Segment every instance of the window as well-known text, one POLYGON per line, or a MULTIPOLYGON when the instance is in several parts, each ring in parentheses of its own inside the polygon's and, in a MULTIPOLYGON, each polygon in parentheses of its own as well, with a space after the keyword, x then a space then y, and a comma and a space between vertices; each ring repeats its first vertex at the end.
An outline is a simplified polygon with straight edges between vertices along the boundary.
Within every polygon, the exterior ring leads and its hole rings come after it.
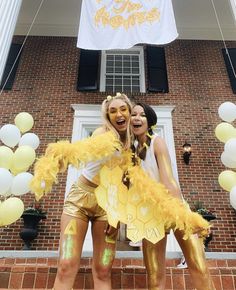
POLYGON ((77 89, 79 91, 98 92, 96 91, 106 92, 111 94, 115 92, 140 93, 150 92, 157 93, 168 93, 168 79, 164 47, 150 46, 146 46, 146 54, 144 58, 144 48, 136 46, 127 50, 109 50, 105 51, 85 50, 81 49, 78 72, 77 89), (145 63, 146 61, 147 74, 145 74, 145 63), (145 80, 145 75, 147 75, 147 80, 145 80), (147 83, 147 89, 145 86, 147 83))
POLYGON ((114 50, 102 51, 101 65, 100 86, 100 91, 113 92, 145 92, 145 81, 144 62, 143 47, 136 47, 128 50, 114 50))

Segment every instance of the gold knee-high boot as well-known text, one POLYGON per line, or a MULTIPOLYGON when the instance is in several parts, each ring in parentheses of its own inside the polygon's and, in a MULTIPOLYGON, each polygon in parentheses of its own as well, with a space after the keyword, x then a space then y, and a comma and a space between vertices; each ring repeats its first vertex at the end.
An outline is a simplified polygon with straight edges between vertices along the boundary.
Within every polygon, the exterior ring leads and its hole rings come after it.
POLYGON ((196 235, 192 235, 189 239, 185 240, 183 238, 183 232, 177 230, 175 233, 175 236, 178 241, 181 248, 184 254, 188 267, 192 280, 194 287, 198 290, 215 290, 214 284, 210 275, 205 256, 204 247, 202 239, 197 237, 196 235))

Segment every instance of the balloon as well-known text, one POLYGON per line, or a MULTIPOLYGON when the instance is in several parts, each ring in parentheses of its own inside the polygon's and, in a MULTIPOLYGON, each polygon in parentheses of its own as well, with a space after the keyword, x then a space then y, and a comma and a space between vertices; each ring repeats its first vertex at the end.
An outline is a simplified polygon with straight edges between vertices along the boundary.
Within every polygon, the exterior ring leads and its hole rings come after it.
POLYGON ((35 151, 32 147, 25 145, 23 146, 19 146, 21 147, 17 148, 14 154, 13 160, 13 164, 14 168, 18 169, 19 168, 26 168, 32 165, 34 161, 36 156, 35 151))
POLYGON ((236 172, 230 170, 226 170, 222 172, 221 172, 218 178, 218 181, 221 187, 225 190, 230 192, 233 187, 236 186, 236 172))
POLYGON ((230 203, 232 207, 236 210, 236 186, 235 186, 231 189, 230 194, 230 203))
POLYGON ((223 123, 218 124, 216 128, 215 129, 215 134, 218 140, 225 143, 226 142, 230 139, 236 137, 236 129, 230 124, 225 122, 221 122, 223 123))
POLYGON ((226 142, 224 147, 225 151, 226 153, 227 151, 227 154, 231 156, 231 159, 233 156, 236 161, 236 138, 232 138, 230 139, 226 142))
POLYGON ((29 184, 31 180, 33 177, 33 175, 27 172, 24 172, 20 173, 14 177, 12 182, 11 189, 10 189, 12 194, 17 195, 21 195, 25 194, 30 191, 29 184))
POLYGON ((13 160, 14 153, 13 152, 9 147, 4 146, 0 146, 0 168, 4 168, 9 169, 11 167, 13 160))
POLYGON ((236 105, 234 103, 230 102, 224 102, 219 106, 218 111, 219 116, 223 121, 230 122, 234 121, 236 117, 236 105))
POLYGON ((227 167, 232 168, 236 168, 236 160, 234 160, 230 157, 233 155, 230 155, 226 152, 224 151, 221 155, 221 162, 227 167))
POLYGON ((6 124, 8 125, 4 125, 0 130, 0 138, 3 143, 8 146, 13 148, 14 147, 17 145, 20 140, 21 135, 20 131, 16 126, 11 124, 6 124))
POLYGON ((11 173, 14 175, 16 175, 20 173, 28 171, 29 167, 30 166, 23 168, 16 168, 14 165, 14 157, 13 159, 13 164, 10 169, 11 173))
POLYGON ((27 133, 23 135, 20 140, 19 145, 19 146, 26 145, 30 146, 31 147, 35 150, 38 148, 40 141, 37 135, 33 133, 27 133))
POLYGON ((14 120, 15 124, 20 130, 23 134, 24 133, 28 131, 33 127, 34 121, 32 115, 26 112, 22 112, 18 114, 17 115, 14 120))
POLYGON ((12 174, 6 169, 4 168, 0 168, 0 195, 5 195, 7 193, 11 186, 13 178, 12 174))
POLYGON ((11 197, 7 199, 0 204, 0 226, 4 226, 9 225, 13 223, 20 218, 23 213, 24 209, 24 205, 22 201, 18 198, 14 197, 11 197))

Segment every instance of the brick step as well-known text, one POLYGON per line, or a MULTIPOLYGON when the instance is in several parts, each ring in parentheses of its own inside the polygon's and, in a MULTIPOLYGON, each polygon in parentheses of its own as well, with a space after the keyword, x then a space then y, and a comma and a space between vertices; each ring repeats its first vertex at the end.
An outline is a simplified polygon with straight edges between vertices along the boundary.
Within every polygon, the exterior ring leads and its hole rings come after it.
MULTIPOLYGON (((0 259, 0 289, 38 289, 52 289, 57 270, 58 259, 54 258, 29 258, 25 259, 21 258, 6 258, 4 259, 0 259)), ((114 263, 112 271, 112 289, 119 289, 129 290, 133 289, 147 289, 146 276, 146 271, 142 259, 125 258, 121 259, 117 258, 114 263)), ((217 290, 232 290, 236 289, 236 260, 211 260, 208 261, 209 268, 217 290)), ((183 290, 190 290, 194 289, 187 269, 179 269, 175 267, 179 263, 179 259, 168 259, 166 267, 167 278, 166 285, 166 290, 180 289, 183 290)), ((75 282, 74 289, 93 289, 92 275, 91 270, 91 258, 83 258, 81 262, 81 268, 78 273, 75 282)))

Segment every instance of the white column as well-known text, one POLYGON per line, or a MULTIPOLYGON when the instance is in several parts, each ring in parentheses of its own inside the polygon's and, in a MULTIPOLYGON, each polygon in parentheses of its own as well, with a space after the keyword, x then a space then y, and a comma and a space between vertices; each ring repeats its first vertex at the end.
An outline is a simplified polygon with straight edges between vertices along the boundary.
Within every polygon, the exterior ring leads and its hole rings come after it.
POLYGON ((13 36, 18 16, 22 1, 23 0, 0 0, 0 81, 1 81, 6 62, 8 55, 13 36))
POLYGON ((236 20, 236 0, 230 0, 230 2, 231 4, 234 17, 235 22, 236 20))

